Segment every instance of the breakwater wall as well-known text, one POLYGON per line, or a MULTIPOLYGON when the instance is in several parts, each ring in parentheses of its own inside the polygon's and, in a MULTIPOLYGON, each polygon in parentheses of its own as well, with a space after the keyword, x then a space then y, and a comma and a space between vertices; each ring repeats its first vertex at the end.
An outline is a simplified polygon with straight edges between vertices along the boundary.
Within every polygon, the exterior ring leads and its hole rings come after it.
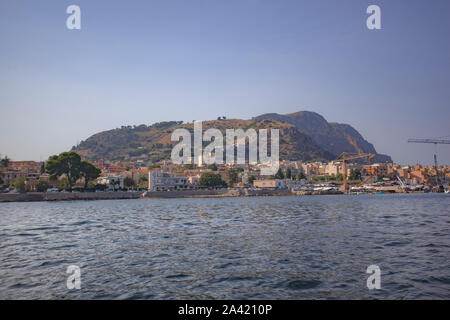
POLYGON ((293 194, 296 195, 300 196, 307 195, 340 195, 345 194, 341 191, 329 190, 323 190, 319 191, 293 191, 293 194))
POLYGON ((0 194, 0 202, 22 202, 45 201, 61 201, 84 200, 104 200, 127 199, 139 199, 143 192, 83 192, 61 193, 40 193, 36 192, 34 193, 19 193, 15 194, 11 193, 5 194, 0 194))
POLYGON ((173 191, 149 192, 145 193, 145 198, 202 198, 225 197, 240 197, 263 196, 289 196, 294 194, 289 190, 249 190, 245 189, 239 190, 235 190, 219 189, 217 190, 195 190, 173 191))
MULTIPOLYGON (((278 189, 270 190, 260 189, 262 190, 236 189, 232 190, 224 189, 216 190, 195 190, 173 191, 146 192, 144 198, 207 198, 230 197, 253 197, 276 196, 294 196, 311 195, 342 194, 342 192, 336 191, 317 191, 311 192, 283 190, 278 189)), ((63 201, 86 200, 105 200, 128 199, 138 199, 142 197, 143 192, 86 192, 61 193, 16 193, 0 194, 0 202, 23 202, 46 201, 63 201)))

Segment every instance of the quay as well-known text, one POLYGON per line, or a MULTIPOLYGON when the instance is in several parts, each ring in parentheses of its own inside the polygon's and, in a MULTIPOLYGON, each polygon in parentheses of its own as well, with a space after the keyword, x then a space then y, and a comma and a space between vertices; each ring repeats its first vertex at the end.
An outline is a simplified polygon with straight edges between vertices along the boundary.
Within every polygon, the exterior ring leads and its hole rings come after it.
MULTIPOLYGON (((43 193, 34 192, 26 193, 0 193, 0 203, 5 202, 25 202, 48 201, 64 201, 87 200, 108 200, 131 199, 146 199, 159 198, 163 199, 184 198, 217 198, 240 197, 259 197, 282 196, 303 196, 326 195, 341 195, 345 193, 338 190, 299 190, 279 189, 215 189, 214 190, 204 189, 164 191, 150 191, 144 192, 140 191, 126 192, 69 192, 65 193, 61 192, 43 193)), ((409 192, 390 187, 378 187, 368 192, 353 192, 350 194, 369 193, 424 193, 423 191, 409 192)))

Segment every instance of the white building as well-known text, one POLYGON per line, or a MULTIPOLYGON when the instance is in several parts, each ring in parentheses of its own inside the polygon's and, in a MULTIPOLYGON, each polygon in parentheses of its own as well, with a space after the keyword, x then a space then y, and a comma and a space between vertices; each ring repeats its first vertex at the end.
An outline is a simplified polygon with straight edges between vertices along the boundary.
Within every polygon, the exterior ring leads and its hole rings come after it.
POLYGON ((326 166, 325 170, 325 174, 330 175, 337 175, 342 173, 342 165, 341 163, 329 162, 326 166))
POLYGON ((97 182, 100 184, 105 185, 111 190, 117 189, 119 188, 123 189, 124 187, 124 177, 120 175, 115 176, 111 175, 107 175, 109 176, 102 176, 97 179, 97 182))
POLYGON ((193 185, 189 181, 187 177, 181 176, 176 175, 160 171, 150 171, 149 174, 148 184, 149 182, 148 191, 158 191, 179 190, 183 190, 192 189, 193 185))

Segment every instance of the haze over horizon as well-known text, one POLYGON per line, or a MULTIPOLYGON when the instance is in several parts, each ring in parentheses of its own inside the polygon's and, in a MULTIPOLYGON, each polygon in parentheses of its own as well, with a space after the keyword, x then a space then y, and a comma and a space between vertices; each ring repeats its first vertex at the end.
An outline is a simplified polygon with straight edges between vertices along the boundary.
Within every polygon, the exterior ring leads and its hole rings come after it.
MULTIPOLYGON (((408 138, 428 138, 449 137, 450 66, 449 1, 322 1, 204 0, 135 1, 123 2, 78 0, 82 15, 81 30, 68 30, 65 25, 67 17, 66 9, 73 1, 18 1, 0 3, 0 141, 0 153, 16 160, 46 160, 48 156, 69 150, 72 146, 98 132, 128 125, 150 124, 162 121, 214 120, 219 116, 230 118, 248 119, 266 113, 286 114, 305 110, 319 113, 329 122, 347 123, 352 126, 381 153, 390 155, 395 162, 406 164, 432 164, 435 145, 407 144, 408 138), (379 5, 382 12, 382 30, 366 29, 367 7, 373 4, 379 5)), ((450 165, 450 145, 437 146, 438 163, 450 165)))

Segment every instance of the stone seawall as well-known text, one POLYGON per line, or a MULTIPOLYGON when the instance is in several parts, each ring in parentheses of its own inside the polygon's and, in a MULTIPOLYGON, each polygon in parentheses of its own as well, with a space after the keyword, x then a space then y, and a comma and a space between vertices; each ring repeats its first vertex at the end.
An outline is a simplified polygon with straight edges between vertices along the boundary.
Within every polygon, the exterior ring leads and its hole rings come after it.
POLYGON ((323 190, 321 191, 293 191, 293 194, 296 195, 300 196, 309 195, 341 195, 345 194, 341 191, 327 190, 328 191, 323 190))
POLYGON ((0 194, 0 202, 21 202, 44 201, 60 201, 83 200, 104 200, 127 199, 139 199, 143 192, 85 192, 77 193, 79 192, 67 193, 35 193, 29 193, 7 194, 0 194))
MULTIPOLYGON (((216 190, 195 190, 173 191, 145 192, 145 199, 146 198, 206 198, 229 197, 250 197, 273 196, 313 195, 332 194, 342 194, 342 192, 332 192, 328 191, 318 192, 303 192, 277 189, 271 190, 259 190, 237 189, 233 190, 221 189, 216 190)), ((44 201, 61 201, 84 200, 102 200, 125 199, 139 199, 144 193, 142 192, 106 192, 92 193, 88 192, 82 193, 74 192, 72 193, 34 193, 0 194, 0 202, 21 202, 44 201)))
POLYGON ((148 192, 145 194, 145 198, 202 198, 225 197, 240 197, 263 196, 288 196, 292 195, 292 192, 288 190, 235 190, 220 189, 216 190, 192 190, 176 191, 154 192, 148 192))
POLYGON ((290 196, 294 194, 289 190, 285 189, 287 190, 273 189, 275 190, 243 190, 243 196, 250 196, 248 197, 255 196, 290 196))
MULTIPOLYGON (((200 197, 198 198, 205 197, 224 197, 228 196, 230 190, 224 190, 220 189, 218 190, 195 190, 173 191, 161 191, 149 192, 145 193, 145 198, 193 198, 200 197)), ((234 195, 237 196, 239 195, 234 195)))

